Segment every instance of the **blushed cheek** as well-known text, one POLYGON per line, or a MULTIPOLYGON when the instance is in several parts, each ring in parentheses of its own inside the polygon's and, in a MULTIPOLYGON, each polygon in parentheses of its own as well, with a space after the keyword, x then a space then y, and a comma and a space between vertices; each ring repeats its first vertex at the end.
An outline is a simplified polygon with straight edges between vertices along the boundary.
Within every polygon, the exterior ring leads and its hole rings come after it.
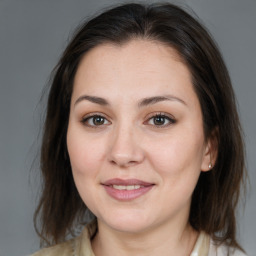
POLYGON ((179 136, 180 139, 177 140, 178 136, 174 139, 170 139, 170 143, 167 144, 166 142, 160 145, 160 144, 150 147, 151 149, 149 158, 154 166, 154 168, 160 172, 164 175, 180 175, 186 170, 190 169, 196 172, 200 169, 202 157, 202 145, 200 137, 195 140, 191 140, 191 134, 187 139, 186 136, 179 136))
POLYGON ((103 149, 101 145, 101 147, 97 147, 87 141, 86 143, 81 140, 77 142, 76 137, 73 141, 71 137, 68 144, 68 150, 71 163, 72 171, 78 174, 83 175, 87 175, 88 173, 92 173, 91 174, 99 169, 98 167, 103 157, 103 149))
POLYGON ((185 158, 184 160, 185 153, 181 142, 171 138, 169 138, 170 143, 165 143, 169 141, 168 140, 168 139, 166 140, 162 143, 155 143, 149 147, 148 154, 148 159, 151 159, 151 163, 154 167, 154 169, 160 171, 158 172, 166 173, 170 173, 170 172, 174 173, 184 165, 185 158))

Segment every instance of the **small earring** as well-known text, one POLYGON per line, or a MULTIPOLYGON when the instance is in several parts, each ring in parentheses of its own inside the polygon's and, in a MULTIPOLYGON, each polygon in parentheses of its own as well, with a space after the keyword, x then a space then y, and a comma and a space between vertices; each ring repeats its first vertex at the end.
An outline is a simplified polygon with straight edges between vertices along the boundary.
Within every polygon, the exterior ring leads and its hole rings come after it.
POLYGON ((212 167, 212 163, 210 162, 208 166, 210 170, 212 167))

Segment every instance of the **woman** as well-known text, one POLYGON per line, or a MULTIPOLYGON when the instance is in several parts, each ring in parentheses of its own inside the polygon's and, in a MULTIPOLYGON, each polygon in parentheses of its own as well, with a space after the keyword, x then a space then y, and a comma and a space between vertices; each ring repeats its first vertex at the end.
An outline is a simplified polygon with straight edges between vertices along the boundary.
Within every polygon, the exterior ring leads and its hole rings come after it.
POLYGON ((244 175, 244 159, 243 144, 233 91, 227 70, 220 54, 209 34, 195 19, 178 7, 171 4, 144 5, 138 4, 126 4, 107 11, 87 22, 80 28, 66 49, 56 68, 49 96, 42 146, 41 167, 44 180, 43 193, 35 215, 35 221, 41 216, 41 228, 38 232, 42 240, 52 246, 40 251, 35 255, 182 255, 244 255, 237 241, 235 211, 244 175), (76 238, 67 240, 67 235, 73 234, 75 228, 84 221, 85 213, 92 212, 93 219, 76 238))

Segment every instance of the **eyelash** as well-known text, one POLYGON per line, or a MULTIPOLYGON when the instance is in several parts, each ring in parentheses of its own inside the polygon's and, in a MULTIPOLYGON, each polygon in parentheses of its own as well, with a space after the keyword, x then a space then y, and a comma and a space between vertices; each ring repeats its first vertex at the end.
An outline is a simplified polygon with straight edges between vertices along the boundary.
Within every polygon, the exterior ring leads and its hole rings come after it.
POLYGON ((105 116, 99 113, 100 114, 94 113, 92 114, 90 114, 82 118, 81 123, 86 126, 92 128, 102 128, 99 126, 108 125, 112 123, 109 121, 108 120, 105 116), (89 124, 90 119, 93 123, 95 119, 95 118, 99 118, 103 119, 104 124, 96 125, 95 122, 93 126, 93 124, 89 124), (109 124, 105 124, 106 121, 110 123, 109 124))
POLYGON ((153 122, 154 122, 153 124, 149 124, 149 125, 153 126, 157 128, 164 128, 169 126, 175 123, 176 123, 176 121, 173 117, 168 114, 162 113, 157 113, 149 117, 146 121, 148 123, 150 122, 148 121, 153 120, 157 118, 161 118, 164 119, 164 123, 167 121, 169 123, 161 125, 163 124, 157 125, 154 120, 153 122))
MULTIPOLYGON (((143 124, 147 124, 151 126, 153 126, 157 128, 164 128, 176 123, 176 120, 172 117, 171 116, 164 113, 157 113, 155 114, 150 116, 143 124), (164 124, 161 124, 157 125, 154 120, 157 118, 162 118, 161 122, 162 121, 164 120, 164 124), (151 124, 149 123, 151 119, 154 122, 151 124), (168 122, 166 125, 166 121, 168 122)), ((82 118, 81 123, 86 126, 92 128, 101 128, 101 126, 103 126, 111 124, 111 123, 105 116, 101 114, 93 113, 94 114, 90 114, 82 118), (94 123, 95 119, 96 118, 101 118, 103 122, 102 124, 97 125, 94 123), (89 123, 91 121, 95 124, 89 124, 89 123), (106 124, 105 122, 107 121, 108 123, 106 124)))

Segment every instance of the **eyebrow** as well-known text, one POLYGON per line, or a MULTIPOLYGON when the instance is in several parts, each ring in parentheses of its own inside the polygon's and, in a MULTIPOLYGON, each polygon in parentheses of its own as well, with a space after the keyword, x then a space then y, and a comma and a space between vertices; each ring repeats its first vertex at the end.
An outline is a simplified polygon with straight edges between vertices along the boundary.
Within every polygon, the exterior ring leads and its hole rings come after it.
MULTIPOLYGON (((183 100, 175 96, 171 95, 164 95, 162 96, 155 96, 142 99, 138 104, 139 107, 146 107, 146 106, 155 104, 159 102, 166 101, 176 101, 181 103, 185 105, 188 105, 183 100)), ((99 97, 87 95, 84 95, 80 97, 75 101, 74 105, 76 105, 80 102, 84 100, 90 101, 90 102, 104 106, 108 106, 110 105, 108 101, 106 99, 99 97)))
POLYGON ((146 106, 155 104, 159 102, 166 101, 176 101, 181 103, 185 105, 188 105, 183 100, 175 96, 171 95, 164 95, 162 96, 156 96, 142 99, 139 103, 139 107, 144 107, 146 106))
POLYGON ((76 105, 80 102, 84 100, 90 101, 90 102, 104 106, 109 105, 110 105, 107 101, 106 99, 99 97, 86 95, 82 95, 84 96, 79 97, 74 104, 75 105, 76 105))

